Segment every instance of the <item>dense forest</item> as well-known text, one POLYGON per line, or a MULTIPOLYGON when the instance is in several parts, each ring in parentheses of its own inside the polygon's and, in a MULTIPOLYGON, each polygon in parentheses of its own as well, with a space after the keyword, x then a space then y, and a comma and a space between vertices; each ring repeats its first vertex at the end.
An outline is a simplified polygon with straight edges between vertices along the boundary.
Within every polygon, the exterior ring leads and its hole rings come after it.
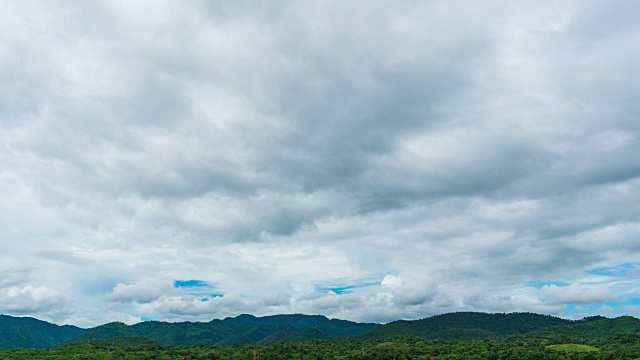
POLYGON ((36 319, 27 317, 15 317, 4 315, 0 315, 0 349, 8 349, 28 347, 43 348, 54 347, 70 340, 85 332, 87 330, 72 326, 60 326, 36 319))
MULTIPOLYGON (((0 359, 326 359, 422 359, 435 360, 458 359, 640 359, 640 320, 629 316, 615 318, 591 317, 576 321, 529 313, 499 314, 469 313, 452 313, 411 321, 398 321, 383 325, 354 323, 328 319, 321 316, 295 315, 282 315, 260 318, 247 315, 204 323, 175 323, 147 322, 131 326, 113 323, 87 330, 71 327, 58 327, 62 330, 81 333, 56 346, 44 346, 40 349, 26 348, 0 350, 0 359), (239 329, 243 337, 235 344, 214 344, 219 339, 234 339, 234 332, 239 329), (212 323, 225 334, 213 334, 211 329, 203 326, 212 323), (259 341, 248 342, 247 330, 259 341), (370 327, 369 331, 362 331, 364 326, 370 327), (221 323, 229 327, 225 331, 221 323)), ((34 319, 2 317, 1 327, 12 320, 29 322, 37 332, 24 327, 11 328, 35 336, 45 325, 34 319)), ((12 333, 3 326, 0 330, 0 342, 12 333)), ((51 331, 56 325, 50 324, 46 331, 51 331)))
POLYGON ((410 336, 401 336, 380 340, 365 341, 347 340, 316 340, 298 343, 287 342, 267 345, 260 344, 219 346, 169 346, 144 338, 120 338, 69 344, 52 349, 21 349, 0 351, 1 359, 165 359, 346 359, 423 359, 434 360, 463 359, 521 359, 525 360, 564 359, 640 359, 640 337, 636 334, 622 334, 611 337, 598 338, 578 343, 565 343, 557 339, 541 339, 524 337, 459 341, 431 340, 410 336))
POLYGON ((180 322, 174 323, 155 321, 147 321, 132 325, 116 322, 109 323, 89 329, 83 329, 72 326, 59 326, 35 319, 4 316, 0 317, 0 349, 35 348, 49 348, 71 342, 82 342, 120 337, 145 337, 164 344, 178 346, 201 345, 235 345, 260 343, 265 344, 284 342, 299 342, 323 339, 345 339, 363 334, 381 325, 378 324, 363 323, 327 318, 323 316, 294 314, 259 317, 244 314, 233 318, 217 319, 207 322, 180 322))

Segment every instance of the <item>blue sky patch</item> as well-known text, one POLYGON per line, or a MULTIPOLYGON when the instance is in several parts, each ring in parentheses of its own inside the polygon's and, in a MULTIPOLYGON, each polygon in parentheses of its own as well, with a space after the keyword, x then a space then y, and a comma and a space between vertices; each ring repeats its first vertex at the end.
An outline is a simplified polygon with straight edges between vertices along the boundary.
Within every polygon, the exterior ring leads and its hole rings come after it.
POLYGON ((328 292, 332 292, 338 295, 347 294, 352 293, 356 289, 367 287, 379 286, 382 280, 386 274, 382 273, 378 273, 355 279, 340 278, 336 279, 331 279, 315 287, 316 291, 324 293, 328 292))
POLYGON ((623 306, 630 306, 628 305, 635 306, 639 306, 640 304, 640 297, 633 297, 635 298, 630 298, 624 299, 620 301, 610 301, 605 303, 605 305, 610 307, 615 308, 623 306))
POLYGON ((320 290, 327 291, 331 291, 338 295, 340 295, 346 293, 351 293, 354 288, 356 288, 355 284, 350 286, 328 287, 324 288, 320 290))
POLYGON ((525 285, 528 286, 538 288, 542 288, 543 286, 554 285, 561 287, 567 286, 571 285, 569 283, 562 281, 539 280, 538 280, 533 280, 525 282, 525 285))
POLYGON ((604 316, 611 317, 621 316, 627 314, 629 310, 625 306, 640 306, 640 297, 632 297, 614 301, 608 301, 603 304, 569 304, 563 312, 564 315, 576 318, 580 318, 586 316, 590 316, 601 313, 602 307, 603 305, 611 309, 604 316))
POLYGON ((221 298, 225 295, 221 293, 213 293, 208 296, 201 298, 202 303, 203 302, 206 302, 213 298, 221 298))
POLYGON ((626 305, 640 306, 640 297, 635 297, 637 298, 629 298, 626 303, 626 305))
POLYGON ((362 282, 354 284, 334 284, 323 286, 317 286, 315 290, 322 292, 326 292, 331 291, 338 295, 346 294, 351 293, 355 289, 367 287, 378 286, 380 285, 380 281, 371 282, 367 281, 368 282, 362 282))
POLYGON ((568 305, 563 314, 570 316, 575 316, 579 317, 590 316, 598 313, 598 311, 602 306, 599 304, 582 304, 580 305, 568 305))
POLYGON ((626 276, 629 271, 640 267, 640 263, 625 263, 610 267, 605 267, 595 268, 587 271, 587 274, 593 275, 614 276, 626 276))
POLYGON ((205 282, 201 280, 177 280, 175 281, 174 282, 174 287, 177 288, 198 287, 207 287, 210 285, 205 282))

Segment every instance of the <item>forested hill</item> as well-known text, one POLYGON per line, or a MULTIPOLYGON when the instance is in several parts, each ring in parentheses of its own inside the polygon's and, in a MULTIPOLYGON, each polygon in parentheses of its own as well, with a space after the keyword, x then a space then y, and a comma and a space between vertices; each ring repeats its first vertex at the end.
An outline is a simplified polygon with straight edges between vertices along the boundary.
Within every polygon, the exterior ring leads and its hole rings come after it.
POLYGON ((581 319, 583 320, 573 321, 568 324, 546 328, 531 332, 529 336, 542 338, 573 339, 577 338, 584 339, 591 339, 633 334, 640 335, 640 319, 630 316, 623 316, 615 318, 607 318, 598 316, 581 319))
POLYGON ((379 324, 362 323, 333 319, 329 319, 323 316, 295 314, 291 315, 278 315, 262 317, 246 315, 207 322, 190 322, 170 323, 154 321, 148 321, 129 326, 121 323, 110 323, 90 329, 72 341, 84 341, 122 337, 146 337, 165 344, 174 345, 222 345, 264 343, 273 343, 287 341, 295 342, 318 339, 341 339, 361 335, 375 328, 379 324))
POLYGON ((640 319, 629 316, 625 316, 614 318, 607 318, 600 316, 588 317, 581 320, 568 320, 546 315, 529 313, 491 314, 485 313, 459 312, 439 315, 419 320, 406 321, 402 320, 389 323, 376 328, 358 337, 361 340, 375 340, 407 335, 430 339, 452 340, 493 339, 515 336, 532 338, 557 339, 593 339, 628 334, 636 335, 640 334, 640 319))
POLYGON ((19 318, 0 315, 0 349, 31 348, 51 348, 65 343, 80 342, 119 338, 134 339, 125 342, 153 341, 166 345, 214 345, 269 344, 288 342, 301 342, 313 340, 350 339, 357 341, 378 342, 405 336, 433 340, 438 339, 448 341, 488 339, 508 339, 514 337, 521 339, 544 339, 556 341, 578 340, 582 341, 629 336, 634 339, 640 335, 640 320, 629 315, 611 319, 598 316, 575 321, 531 313, 494 314, 466 312, 439 315, 419 320, 396 321, 383 325, 332 319, 317 315, 279 315, 260 317, 245 315, 207 322, 183 322, 175 323, 148 321, 129 326, 115 322, 88 329, 71 326, 60 326, 31 318, 19 318))
POLYGON ((60 326, 36 319, 28 317, 15 317, 4 315, 0 315, 0 349, 12 349, 28 347, 35 348, 44 348, 53 347, 65 342, 81 334, 87 330, 68 325, 60 326))
POLYGON ((493 314, 469 312, 459 312, 439 315, 418 320, 399 320, 381 326, 359 337, 365 340, 379 339, 402 335, 411 335, 431 339, 458 340, 492 338, 510 335, 520 335, 552 327, 572 324, 573 321, 550 316, 530 313, 493 314))
POLYGON ((353 336, 363 334, 379 326, 379 324, 369 323, 360 323, 337 319, 330 319, 321 315, 308 315, 296 314, 276 315, 260 317, 256 317, 252 315, 243 314, 233 318, 230 317, 223 320, 223 322, 238 324, 266 326, 270 326, 280 328, 289 328, 300 331, 315 329, 323 333, 332 338, 344 338, 353 336))

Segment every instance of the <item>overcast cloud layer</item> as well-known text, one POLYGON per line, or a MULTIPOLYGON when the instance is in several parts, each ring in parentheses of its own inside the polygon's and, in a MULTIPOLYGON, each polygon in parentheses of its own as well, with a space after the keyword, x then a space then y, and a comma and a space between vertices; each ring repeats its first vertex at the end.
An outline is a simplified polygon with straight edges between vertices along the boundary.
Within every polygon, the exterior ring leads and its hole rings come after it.
POLYGON ((201 1, 6 1, 0 2, 0 312, 89 327, 108 322, 208 320, 241 314, 307 313, 352 320, 381 322, 419 318, 452 311, 535 312, 575 318, 596 314, 640 316, 640 30, 638 1, 489 2, 463 1, 269 2, 201 1))

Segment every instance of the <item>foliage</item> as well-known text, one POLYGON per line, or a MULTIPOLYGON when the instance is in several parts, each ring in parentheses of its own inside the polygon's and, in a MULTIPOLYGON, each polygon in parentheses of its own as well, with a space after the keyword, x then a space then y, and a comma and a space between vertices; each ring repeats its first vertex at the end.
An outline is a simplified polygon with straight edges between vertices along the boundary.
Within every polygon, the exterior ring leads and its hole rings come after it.
POLYGON ((363 335, 361 339, 378 339, 395 335, 412 335, 430 339, 461 340, 490 338, 508 335, 518 335, 563 324, 570 324, 572 321, 550 316, 528 313, 495 314, 466 312, 459 312, 439 315, 419 320, 407 321, 396 321, 379 327, 363 335))
MULTIPOLYGON (((409 336, 398 336, 387 339, 366 341, 344 340, 317 340, 299 343, 284 342, 286 343, 221 346, 194 346, 186 347, 162 345, 144 338, 134 338, 84 343, 67 344, 54 349, 24 349, 0 351, 0 359, 31 359, 35 360, 72 359, 183 359, 187 360, 204 359, 251 359, 258 358, 262 360, 275 359, 340 359, 344 360, 385 359, 436 359, 440 360, 483 359, 565 360, 636 359, 640 353, 640 338, 602 338, 597 340, 607 346, 598 346, 593 342, 573 345, 586 345, 600 350, 591 352, 555 351, 548 340, 520 338, 506 339, 507 338, 463 341, 432 340, 409 336)), ((555 344, 562 348, 570 344, 555 344)))
POLYGON ((70 325, 60 326, 36 319, 27 317, 15 317, 4 315, 0 315, 0 348, 5 349, 13 349, 26 347, 37 348, 44 348, 56 346, 77 336, 86 330, 70 325))
POLYGON ((593 317, 573 322, 560 326, 551 327, 539 330, 533 333, 532 336, 543 337, 560 340, 569 338, 590 339, 608 337, 623 334, 636 334, 640 332, 640 320, 630 316, 623 316, 611 319, 601 317, 593 317))
POLYGON ((120 323, 111 323, 86 331, 80 338, 87 334, 104 338, 71 343, 48 349, 17 349, 0 351, 0 359, 109 359, 251 359, 258 358, 262 360, 275 359, 338 359, 347 360, 370 359, 432 359, 443 360, 466 359, 547 359, 574 360, 640 359, 640 320, 630 317, 613 318, 593 317, 575 321, 528 313, 506 314, 453 313, 415 321, 399 321, 377 327, 365 334, 357 333, 363 329, 350 323, 317 316, 287 315, 259 318, 248 315, 203 323, 184 322, 180 323, 146 322, 130 326, 120 323), (348 334, 350 330, 360 336, 340 339, 337 334, 348 334), (191 345, 193 341, 198 341, 200 345, 191 345))
POLYGON ((581 344, 552 344, 554 345, 550 345, 546 346, 547 349, 559 351, 572 352, 588 352, 599 351, 599 349, 593 346, 581 344))
POLYGON ((243 344, 310 341, 317 339, 341 339, 362 334, 380 325, 377 324, 357 323, 349 321, 331 319, 318 315, 278 315, 262 317, 246 315, 207 322, 186 322, 172 323, 153 321, 144 322, 130 326, 120 323, 110 323, 91 329, 72 340, 77 342, 118 337, 125 337, 138 336, 149 338, 165 344, 180 346, 197 345, 226 345, 243 344))

